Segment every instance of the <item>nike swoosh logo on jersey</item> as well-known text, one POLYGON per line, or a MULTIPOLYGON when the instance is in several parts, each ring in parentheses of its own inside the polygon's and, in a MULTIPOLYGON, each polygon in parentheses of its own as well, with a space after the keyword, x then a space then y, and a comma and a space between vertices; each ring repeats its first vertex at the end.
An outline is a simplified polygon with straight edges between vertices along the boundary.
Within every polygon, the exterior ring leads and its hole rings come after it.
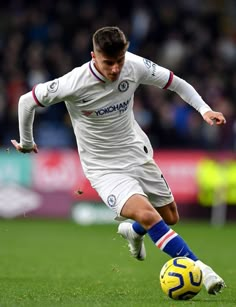
POLYGON ((85 103, 91 101, 93 99, 82 99, 82 102, 85 103))

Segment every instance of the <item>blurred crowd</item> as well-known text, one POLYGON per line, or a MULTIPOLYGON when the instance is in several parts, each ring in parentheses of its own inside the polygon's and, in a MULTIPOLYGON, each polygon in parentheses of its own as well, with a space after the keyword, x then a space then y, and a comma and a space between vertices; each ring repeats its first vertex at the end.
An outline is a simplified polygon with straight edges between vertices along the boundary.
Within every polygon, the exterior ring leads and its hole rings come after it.
MULTIPOLYGON (((219 149, 236 150, 236 69, 236 0, 230 0, 142 0, 127 1, 65 0, 42 0, 35 2, 20 0, 9 0, 0 3, 0 146, 10 146, 10 139, 19 137, 18 130, 17 108, 20 95, 32 89, 34 85, 60 76, 90 60, 92 34, 100 27, 108 25, 117 25, 125 32, 130 42, 130 51, 150 59, 160 65, 170 69, 177 75, 192 84, 203 98, 212 108, 225 114, 228 123, 223 127, 208 127, 197 112, 181 100, 179 96, 171 92, 147 86, 141 86, 136 93, 134 110, 136 119, 149 136, 154 148, 219 149)), ((76 146, 72 128, 64 104, 60 103, 49 108, 40 108, 37 112, 34 128, 35 139, 40 147, 60 148, 76 146)))

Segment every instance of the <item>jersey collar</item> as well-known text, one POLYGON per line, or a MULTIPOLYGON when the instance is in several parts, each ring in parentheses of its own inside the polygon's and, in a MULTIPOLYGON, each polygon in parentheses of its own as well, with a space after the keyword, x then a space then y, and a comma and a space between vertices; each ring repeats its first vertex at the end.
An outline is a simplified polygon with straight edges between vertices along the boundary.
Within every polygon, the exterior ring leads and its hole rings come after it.
POLYGON ((108 81, 96 68, 92 59, 89 63, 89 68, 91 72, 94 76, 95 78, 104 83, 106 83, 108 81))

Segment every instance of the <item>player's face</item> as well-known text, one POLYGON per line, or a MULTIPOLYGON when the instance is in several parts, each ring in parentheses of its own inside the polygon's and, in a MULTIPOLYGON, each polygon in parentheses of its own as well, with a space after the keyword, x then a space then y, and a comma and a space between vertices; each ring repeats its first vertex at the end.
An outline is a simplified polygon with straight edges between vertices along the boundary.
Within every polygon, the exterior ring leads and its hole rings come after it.
POLYGON ((114 81, 118 79, 121 71, 124 64, 125 58, 125 51, 116 56, 117 57, 109 57, 105 55, 100 52, 91 52, 92 58, 93 58, 96 69, 107 79, 111 81, 114 81))

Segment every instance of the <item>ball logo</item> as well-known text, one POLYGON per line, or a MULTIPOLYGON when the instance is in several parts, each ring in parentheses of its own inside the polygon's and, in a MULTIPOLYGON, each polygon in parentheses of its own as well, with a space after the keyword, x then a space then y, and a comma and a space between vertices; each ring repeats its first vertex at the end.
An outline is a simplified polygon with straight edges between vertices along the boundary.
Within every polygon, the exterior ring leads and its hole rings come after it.
POLYGON ((124 92, 128 90, 129 86, 129 85, 128 81, 124 80, 126 81, 121 81, 119 85, 118 84, 118 89, 120 92, 124 92))
POLYGON ((55 80, 49 83, 47 87, 48 91, 52 93, 56 92, 58 88, 59 84, 59 80, 57 80, 59 79, 55 80))
POLYGON ((115 195, 111 194, 113 195, 109 195, 107 199, 108 204, 112 209, 114 207, 116 203, 116 199, 115 195))

